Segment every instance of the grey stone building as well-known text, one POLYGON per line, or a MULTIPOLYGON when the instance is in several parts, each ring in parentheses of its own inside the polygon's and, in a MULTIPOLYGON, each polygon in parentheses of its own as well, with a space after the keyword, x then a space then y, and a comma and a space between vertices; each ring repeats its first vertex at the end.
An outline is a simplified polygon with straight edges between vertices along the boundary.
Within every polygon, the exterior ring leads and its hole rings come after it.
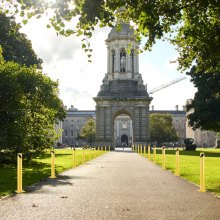
MULTIPOLYGON (((79 145, 84 144, 79 140, 76 139, 81 129, 90 117, 96 120, 96 112, 93 110, 78 110, 72 107, 67 110, 67 116, 62 124, 63 128, 62 143, 66 145, 79 145)), ((131 117, 125 114, 121 114, 115 118, 114 129, 114 135, 115 141, 114 139, 115 146, 119 146, 122 142, 126 142, 128 145, 131 144, 133 136, 133 129, 131 117)), ((178 144, 183 144, 183 141, 186 137, 186 113, 184 110, 180 110, 176 109, 177 110, 150 110, 149 113, 152 114, 156 113, 165 114, 171 114, 173 121, 173 125, 179 136, 178 144)))
POLYGON ((178 145, 180 145, 184 144, 184 140, 186 137, 186 114, 185 110, 178 110, 178 108, 175 110, 152 110, 151 109, 150 114, 158 113, 159 114, 170 114, 172 117, 172 123, 175 130, 176 131, 179 138, 178 143, 178 145))
MULTIPOLYGON (((186 136, 189 138, 193 138, 195 143, 198 147, 214 147, 216 144, 217 137, 217 133, 212 131, 203 130, 199 129, 193 130, 188 124, 188 120, 186 120, 186 136)), ((192 99, 188 99, 186 102, 186 105, 191 103, 192 101, 192 99)), ((188 115, 190 113, 189 111, 188 115)), ((191 111, 193 111, 192 109, 191 111)))
POLYGON ((70 146, 72 145, 77 146, 83 144, 82 140, 78 140, 77 137, 78 137, 82 127, 86 123, 89 118, 93 118, 95 121, 95 111, 89 111, 83 110, 85 111, 79 111, 75 108, 72 105, 67 111, 67 115, 62 124, 63 126, 62 140, 62 144, 70 146))
POLYGON ((146 86, 143 83, 142 77, 139 71, 139 59, 138 55, 139 43, 137 42, 133 31, 128 23, 122 21, 120 31, 115 27, 112 28, 106 40, 107 50, 107 72, 104 77, 100 90, 94 100, 96 103, 96 111, 93 110, 89 111, 78 110, 72 106, 67 111, 67 116, 63 123, 62 143, 68 145, 78 145, 83 144, 77 138, 83 126, 90 117, 96 120, 96 145, 110 145, 114 147, 124 142, 128 145, 134 144, 146 144, 150 142, 149 114, 159 113, 164 114, 171 114, 173 121, 173 125, 178 134, 179 138, 178 144, 183 144, 183 140, 187 137, 191 137, 195 139, 196 143, 200 146, 204 143, 211 147, 212 143, 208 139, 213 140, 213 136, 208 132, 206 136, 204 132, 201 135, 193 132, 188 126, 186 122, 186 114, 185 109, 179 110, 177 105, 175 110, 149 110, 149 106, 152 99, 148 94, 146 86), (130 53, 126 52, 129 47, 130 53))
POLYGON ((139 44, 136 39, 129 23, 123 22, 120 25, 120 31, 115 26, 111 30, 106 41, 107 47, 107 73, 106 73, 98 95, 94 99, 96 103, 96 140, 98 145, 110 145, 114 147, 118 142, 117 132, 115 129, 119 128, 116 121, 118 116, 130 118, 129 124, 132 126, 132 132, 128 134, 126 131, 123 135, 124 142, 127 142, 139 144, 145 144, 150 140, 149 127, 149 105, 152 99, 148 94, 140 73, 139 72, 139 56, 137 51, 139 50, 139 44), (130 46, 130 53, 126 52, 130 46))

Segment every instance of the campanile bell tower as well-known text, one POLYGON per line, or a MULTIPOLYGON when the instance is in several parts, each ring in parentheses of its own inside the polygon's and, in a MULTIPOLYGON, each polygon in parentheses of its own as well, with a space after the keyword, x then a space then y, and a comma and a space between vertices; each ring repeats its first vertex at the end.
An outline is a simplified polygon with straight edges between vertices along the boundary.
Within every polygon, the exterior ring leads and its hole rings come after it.
POLYGON ((123 21, 116 27, 112 28, 106 40, 107 50, 107 72, 103 80, 100 90, 94 99, 96 103, 96 143, 99 145, 110 145, 114 147, 115 143, 114 131, 115 119, 120 115, 128 115, 132 121, 132 127, 133 135, 132 142, 136 144, 147 144, 150 138, 149 127, 149 106, 152 99, 148 94, 140 73, 139 72, 139 57, 138 52, 139 48, 139 44, 129 23, 123 21))

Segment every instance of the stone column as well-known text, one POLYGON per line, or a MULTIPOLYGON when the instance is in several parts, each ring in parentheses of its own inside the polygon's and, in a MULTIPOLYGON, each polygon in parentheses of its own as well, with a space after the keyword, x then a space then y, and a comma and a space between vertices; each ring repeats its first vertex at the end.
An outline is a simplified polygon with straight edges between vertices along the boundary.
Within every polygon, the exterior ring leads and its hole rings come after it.
POLYGON ((130 121, 130 137, 134 136, 133 135, 133 129, 132 125, 133 123, 131 119, 130 121))
POLYGON ((119 120, 117 120, 117 124, 116 129, 117 133, 116 136, 118 139, 119 135, 119 120))
POLYGON ((118 46, 117 45, 115 49, 116 55, 115 53, 116 57, 116 61, 115 72, 119 72, 120 70, 120 51, 118 46))
MULTIPOLYGON (((136 56, 137 58, 137 73, 139 73, 139 56, 138 52, 136 56)), ((138 49, 138 48, 137 47, 137 49, 138 49)))
POLYGON ((109 45, 107 48, 107 73, 110 73, 111 71, 111 53, 109 45))

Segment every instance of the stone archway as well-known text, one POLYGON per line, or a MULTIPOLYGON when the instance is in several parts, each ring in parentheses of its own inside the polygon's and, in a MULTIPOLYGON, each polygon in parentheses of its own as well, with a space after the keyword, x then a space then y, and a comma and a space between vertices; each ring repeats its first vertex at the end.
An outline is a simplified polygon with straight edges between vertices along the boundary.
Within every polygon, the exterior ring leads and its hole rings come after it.
POLYGON ((94 99, 96 102, 96 143, 99 145, 110 145, 115 147, 114 132, 114 121, 117 116, 121 114, 126 114, 130 116, 132 120, 133 135, 132 139, 133 143, 138 144, 146 144, 150 141, 149 122, 149 105, 151 100, 149 97, 145 97, 137 99, 129 99, 121 100, 116 98, 114 99, 106 100, 100 97, 95 97, 94 99))
POLYGON ((118 147, 122 145, 123 141, 124 142, 129 146, 131 146, 133 138, 133 121, 130 113, 124 110, 123 111, 119 111, 114 114, 113 117, 113 129, 112 134, 113 132, 113 138, 114 146, 118 147))

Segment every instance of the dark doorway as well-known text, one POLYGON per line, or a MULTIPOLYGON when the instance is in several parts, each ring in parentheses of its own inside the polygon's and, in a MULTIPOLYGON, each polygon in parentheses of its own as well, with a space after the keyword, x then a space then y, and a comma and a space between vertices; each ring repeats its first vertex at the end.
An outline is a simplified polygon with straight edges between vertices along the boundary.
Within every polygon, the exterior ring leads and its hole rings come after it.
POLYGON ((126 143, 127 147, 128 145, 128 136, 125 134, 121 136, 121 141, 122 145, 124 143, 126 143))

